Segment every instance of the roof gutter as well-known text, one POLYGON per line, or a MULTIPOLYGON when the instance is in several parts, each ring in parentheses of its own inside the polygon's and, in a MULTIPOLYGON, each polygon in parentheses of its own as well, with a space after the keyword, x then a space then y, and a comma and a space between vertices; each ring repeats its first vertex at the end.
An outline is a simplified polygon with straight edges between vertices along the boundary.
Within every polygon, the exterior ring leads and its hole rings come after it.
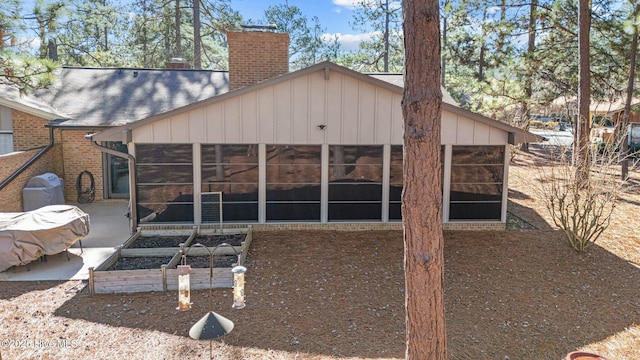
POLYGON ((92 139, 95 133, 85 135, 85 138, 89 140, 92 146, 105 153, 122 158, 128 159, 130 190, 130 210, 129 217, 131 221, 131 235, 136 232, 138 222, 137 215, 137 207, 136 209, 137 200, 136 185, 137 181, 136 176, 136 160, 134 156, 130 154, 121 152, 102 146, 92 139))
POLYGON ((33 157, 26 162, 4 180, 0 184, 0 190, 4 189, 5 187, 21 174, 29 167, 47 152, 53 147, 54 143, 53 129, 51 127, 49 130, 49 144, 36 153, 33 157))

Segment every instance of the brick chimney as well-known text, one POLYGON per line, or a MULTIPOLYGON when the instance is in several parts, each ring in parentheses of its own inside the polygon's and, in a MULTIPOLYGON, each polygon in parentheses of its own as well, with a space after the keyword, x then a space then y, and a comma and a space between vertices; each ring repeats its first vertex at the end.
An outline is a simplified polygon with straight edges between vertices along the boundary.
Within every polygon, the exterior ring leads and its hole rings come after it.
POLYGON ((246 86, 255 84, 259 82, 289 72, 289 35, 286 33, 280 33, 265 31, 243 31, 241 32, 228 32, 227 36, 229 59, 229 89, 234 90, 246 86))
POLYGON ((165 68, 168 69, 189 69, 191 68, 189 64, 185 59, 181 58, 172 58, 172 59, 166 62, 165 64, 165 68))

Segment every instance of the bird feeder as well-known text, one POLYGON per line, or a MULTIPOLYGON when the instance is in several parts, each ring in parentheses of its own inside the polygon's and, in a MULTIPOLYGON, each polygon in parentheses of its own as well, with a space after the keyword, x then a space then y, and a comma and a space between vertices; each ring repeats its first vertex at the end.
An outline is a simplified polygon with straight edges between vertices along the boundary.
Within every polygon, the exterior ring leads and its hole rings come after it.
POLYGON ((244 288, 245 281, 244 280, 244 275, 247 269, 243 266, 236 266, 232 269, 234 280, 234 298, 232 308, 237 309, 241 309, 245 307, 244 288))
POLYGON ((184 311, 191 309, 190 294, 190 277, 189 273, 191 268, 190 265, 177 265, 178 279, 178 298, 179 302, 177 310, 184 311))

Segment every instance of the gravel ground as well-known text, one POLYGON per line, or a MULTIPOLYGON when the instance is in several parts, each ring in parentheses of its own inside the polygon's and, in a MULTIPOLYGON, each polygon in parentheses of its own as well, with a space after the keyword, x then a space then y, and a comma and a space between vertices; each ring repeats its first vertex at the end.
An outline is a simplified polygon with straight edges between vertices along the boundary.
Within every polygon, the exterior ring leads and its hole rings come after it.
POLYGON ((161 265, 168 264, 172 258, 171 256, 157 257, 146 256, 144 257, 122 257, 117 260, 114 264, 107 269, 108 271, 115 270, 124 270, 147 269, 160 269, 161 265))
POLYGON ((198 235, 193 239, 191 244, 199 243, 208 247, 213 247, 225 243, 234 246, 241 246, 246 237, 246 234, 227 234, 223 235, 198 235))
MULTIPOLYGON (((236 265, 238 260, 238 256, 231 256, 215 255, 213 261, 213 268, 230 268, 236 265)), ((210 268, 210 256, 186 256, 186 264, 190 265, 193 268, 210 268)))
POLYGON ((179 248, 179 245, 186 242, 188 238, 187 236, 157 236, 140 236, 128 247, 131 248, 179 248))

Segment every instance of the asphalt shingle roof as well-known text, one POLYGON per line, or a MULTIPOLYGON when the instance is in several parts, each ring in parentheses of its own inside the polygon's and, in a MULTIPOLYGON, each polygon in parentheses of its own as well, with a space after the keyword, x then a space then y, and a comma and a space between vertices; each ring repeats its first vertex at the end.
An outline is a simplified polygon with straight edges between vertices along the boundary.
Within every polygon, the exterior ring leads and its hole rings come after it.
POLYGON ((118 126, 146 118, 150 116, 171 110, 224 93, 228 92, 228 76, 227 71, 148 69, 96 68, 77 68, 70 67, 61 69, 56 84, 50 89, 37 91, 35 95, 70 118, 61 122, 62 126, 118 126))

